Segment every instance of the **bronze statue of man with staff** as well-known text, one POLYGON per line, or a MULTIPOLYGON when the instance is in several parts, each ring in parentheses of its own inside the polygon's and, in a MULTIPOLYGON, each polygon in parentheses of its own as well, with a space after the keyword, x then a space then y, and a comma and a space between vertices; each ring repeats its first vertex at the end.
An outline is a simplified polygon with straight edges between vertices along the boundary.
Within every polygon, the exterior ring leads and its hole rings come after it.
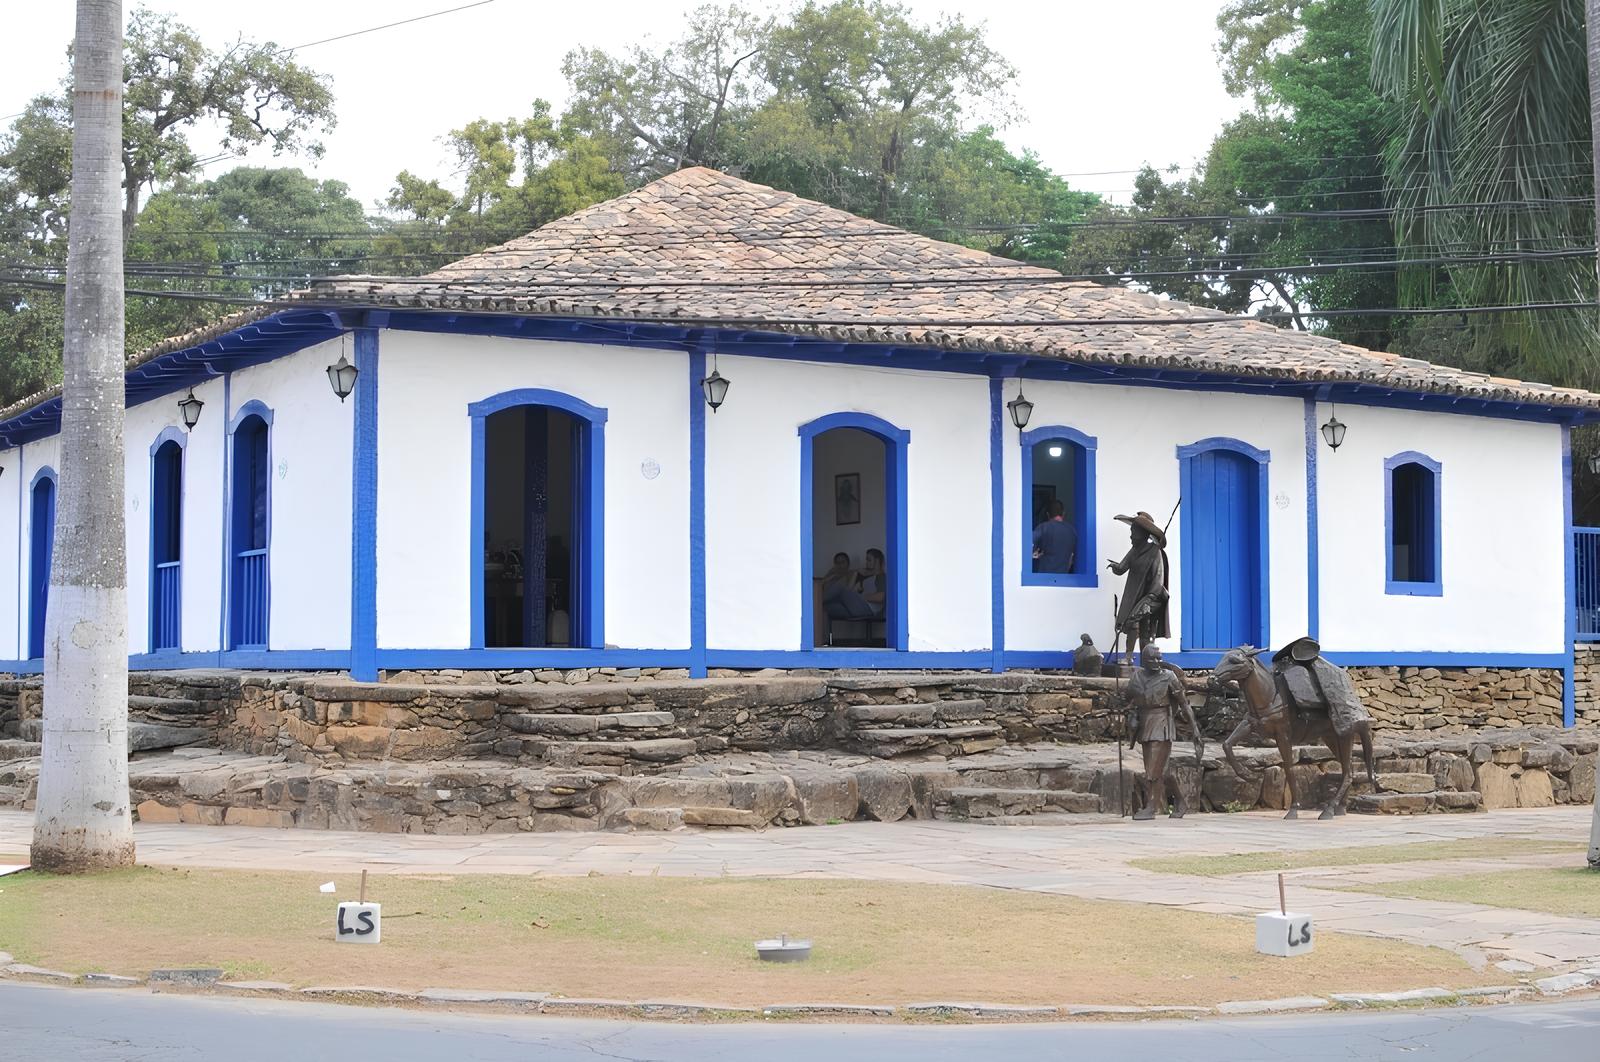
POLYGON ((1107 566, 1114 575, 1127 576, 1116 619, 1116 631, 1126 636, 1125 653, 1130 660, 1136 647, 1141 653, 1153 639, 1170 636, 1169 613, 1168 566, 1165 552, 1166 535, 1149 514, 1141 511, 1132 516, 1118 515, 1114 519, 1130 524, 1131 547, 1121 561, 1108 561, 1107 566))
MULTIPOLYGON (((1182 677, 1164 664, 1159 647, 1151 645, 1140 651, 1140 666, 1129 681, 1128 704, 1131 712, 1137 713, 1136 727, 1129 739, 1130 748, 1137 741, 1142 747, 1148 799, 1146 805, 1131 817, 1136 820, 1150 820, 1167 807, 1167 769, 1173 742, 1177 739, 1177 716, 1180 711, 1186 718, 1195 743, 1196 765, 1203 759, 1203 738, 1186 696, 1182 677)), ((1182 818, 1187 810, 1181 787, 1174 785, 1174 808, 1170 817, 1182 818)))

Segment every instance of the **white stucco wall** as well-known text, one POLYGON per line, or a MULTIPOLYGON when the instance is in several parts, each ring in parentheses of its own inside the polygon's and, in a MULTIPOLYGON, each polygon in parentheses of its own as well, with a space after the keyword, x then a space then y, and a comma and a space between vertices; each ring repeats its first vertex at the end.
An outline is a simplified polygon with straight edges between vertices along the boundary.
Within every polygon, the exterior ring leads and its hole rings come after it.
MULTIPOLYGON (((1180 499, 1180 469, 1176 448, 1216 436, 1234 438, 1268 452, 1269 628, 1274 646, 1306 632, 1307 612, 1304 428, 1302 400, 1239 394, 1027 380, 1023 389, 1035 406, 1028 429, 1065 425, 1097 439, 1095 517, 1097 587, 1023 586, 1023 522, 1029 518, 1021 496, 1022 446, 1008 416, 1004 426, 1005 498, 1006 645, 1009 650, 1071 650, 1087 632, 1104 651, 1109 648, 1113 625, 1113 595, 1121 593, 1123 580, 1105 569, 1107 559, 1120 559, 1129 547, 1129 527, 1113 518, 1145 510, 1163 525, 1180 499)), ((1182 512, 1173 519, 1168 535, 1171 638, 1157 642, 1165 652, 1180 649, 1183 601, 1182 512)), ((1017 396, 1017 381, 1006 382, 1005 401, 1017 396)))
POLYGON ((380 339, 378 587, 378 639, 381 648, 465 648, 470 640, 471 431, 468 404, 517 388, 542 388, 562 392, 609 411, 605 432, 605 642, 622 648, 687 648, 689 644, 688 468, 688 355, 665 351, 543 341, 383 330, 380 339), (659 476, 647 480, 641 468, 648 459, 659 465, 659 476))
POLYGON ((22 606, 19 577, 23 558, 19 538, 19 503, 25 507, 26 477, 21 473, 22 455, 20 447, 0 452, 0 657, 21 657, 22 649, 19 639, 19 611, 22 606))
POLYGON ((991 647, 987 382, 983 377, 722 356, 719 370, 733 382, 727 403, 707 421, 707 584, 708 646, 713 649, 800 649, 801 639, 800 426, 826 414, 854 411, 872 414, 908 432, 908 648, 913 651, 965 651, 991 647))
POLYGON ((274 411, 269 439, 270 479, 270 592, 269 649, 345 649, 349 648, 350 607, 353 404, 340 402, 329 386, 324 367, 339 357, 338 341, 307 348, 290 356, 233 373, 230 419, 250 400, 259 400, 274 411))
MULTIPOLYGON (((1345 650, 1562 653, 1565 632, 1564 519, 1560 429, 1556 425, 1341 405, 1337 416, 1350 427, 1338 453, 1322 448, 1318 466, 1322 630, 1326 647, 1345 650), (1440 461, 1442 595, 1432 597, 1385 594, 1385 460, 1408 449, 1440 461)), ((1318 411, 1318 423, 1328 419, 1327 405, 1318 411)))

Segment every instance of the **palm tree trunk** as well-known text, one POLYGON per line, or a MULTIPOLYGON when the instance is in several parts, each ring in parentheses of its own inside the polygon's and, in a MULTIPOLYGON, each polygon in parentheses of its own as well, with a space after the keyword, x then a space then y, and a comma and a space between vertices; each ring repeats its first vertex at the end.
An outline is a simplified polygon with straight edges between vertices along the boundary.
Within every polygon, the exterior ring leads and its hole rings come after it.
MULTIPOLYGON (((1596 248, 1600 252, 1600 0, 1586 0, 1586 33, 1594 186, 1596 201, 1595 226, 1596 248)), ((1587 857, 1589 866, 1600 870, 1600 796, 1597 796, 1592 814, 1591 831, 1587 857)), ((1600 253, 1596 254, 1597 280, 1600 280, 1600 253)), ((1570 652, 1573 647, 1567 646, 1566 651, 1570 652)))
POLYGON ((124 517, 123 376, 124 320, 121 165, 123 44, 121 0, 78 0, 74 60, 74 122, 68 255, 59 498, 46 622, 43 749, 31 859, 37 869, 73 873, 133 864, 134 848, 129 802, 127 747, 127 606, 124 517))

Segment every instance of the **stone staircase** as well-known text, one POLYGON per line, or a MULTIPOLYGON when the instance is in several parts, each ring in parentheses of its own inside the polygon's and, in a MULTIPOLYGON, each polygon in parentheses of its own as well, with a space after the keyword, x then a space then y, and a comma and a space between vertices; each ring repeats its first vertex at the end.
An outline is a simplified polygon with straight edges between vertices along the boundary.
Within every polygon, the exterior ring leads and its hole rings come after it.
POLYGON ((879 758, 892 758, 912 754, 921 754, 946 758, 990 751, 1005 744, 1004 729, 996 720, 994 711, 981 699, 849 705, 844 710, 844 744, 846 748, 879 758))
POLYGON ((494 752, 528 763, 556 766, 628 768, 677 762, 697 752, 696 741, 683 736, 673 712, 647 709, 622 711, 534 713, 504 713, 499 719, 510 734, 495 743, 494 752))

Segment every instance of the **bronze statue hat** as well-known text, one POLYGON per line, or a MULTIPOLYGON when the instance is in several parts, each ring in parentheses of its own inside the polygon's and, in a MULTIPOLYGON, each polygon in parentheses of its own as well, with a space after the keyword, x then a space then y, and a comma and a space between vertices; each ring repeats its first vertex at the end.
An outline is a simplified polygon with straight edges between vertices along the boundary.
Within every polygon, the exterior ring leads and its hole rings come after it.
POLYGON ((1164 531, 1158 526, 1147 512, 1139 511, 1134 516, 1116 515, 1114 519, 1143 529, 1163 547, 1166 545, 1166 536, 1164 531))
POLYGON ((1306 636, 1293 640, 1273 655, 1272 660, 1276 663, 1287 657, 1292 658, 1295 662, 1306 663, 1315 659, 1320 653, 1320 645, 1316 640, 1306 636))

